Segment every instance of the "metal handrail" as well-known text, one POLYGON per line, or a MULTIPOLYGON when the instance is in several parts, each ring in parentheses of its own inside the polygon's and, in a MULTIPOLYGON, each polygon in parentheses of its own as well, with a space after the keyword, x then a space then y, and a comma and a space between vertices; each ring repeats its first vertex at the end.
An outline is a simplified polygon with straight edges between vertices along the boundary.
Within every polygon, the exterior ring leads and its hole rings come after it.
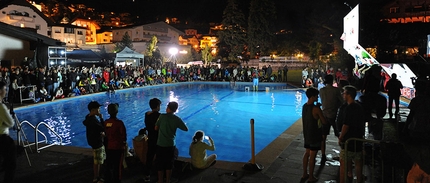
MULTIPOLYGON (((358 141, 370 143, 376 144, 380 144, 381 142, 377 140, 372 140, 357 138, 351 138, 347 140, 344 145, 344 156, 345 158, 343 159, 344 163, 344 181, 347 182, 348 182, 348 176, 347 178, 348 168, 347 164, 348 150, 347 152, 348 143, 351 141, 358 141)), ((372 153, 372 180, 370 181, 375 182, 375 166, 375 160, 374 153, 372 153)), ((382 167, 382 173, 384 169, 384 163, 381 163, 382 167)), ((384 176, 382 176, 382 182, 384 182, 384 176)), ((373 145, 372 148, 373 152, 375 149, 375 148, 373 145)), ((363 160, 363 168, 364 166, 364 158, 363 160)))
POLYGON ((26 120, 25 120, 20 123, 21 127, 23 124, 27 124, 29 126, 34 130, 35 130, 36 137, 38 132, 39 133, 46 139, 44 140, 43 140, 39 142, 38 142, 37 138, 36 138, 34 143, 28 143, 22 146, 27 147, 37 144, 36 143, 36 142, 39 143, 43 143, 43 142, 47 143, 48 142, 47 137, 43 132, 38 129, 36 129, 36 127, 28 121, 26 120))
MULTIPOLYGON (((36 133, 41 131, 37 129, 40 127, 38 126, 43 125, 48 129, 55 135, 60 139, 60 144, 58 145, 62 145, 62 140, 61 136, 52 129, 47 123, 43 122, 40 122, 36 125, 35 130, 35 141, 36 145, 35 143, 36 151, 39 152, 40 152, 40 150, 50 147, 54 145, 56 145, 56 143, 50 144, 44 146, 39 148, 38 143, 38 134, 39 133, 36 133)), ((46 139, 46 136, 45 137, 46 139)), ((46 142, 47 144, 47 141, 46 142)))

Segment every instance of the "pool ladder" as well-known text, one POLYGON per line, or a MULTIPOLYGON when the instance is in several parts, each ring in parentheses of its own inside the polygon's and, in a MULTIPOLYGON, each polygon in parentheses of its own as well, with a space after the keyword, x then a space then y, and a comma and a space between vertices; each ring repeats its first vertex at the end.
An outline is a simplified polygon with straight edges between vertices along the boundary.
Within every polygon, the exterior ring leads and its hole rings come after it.
POLYGON ((24 123, 25 124, 29 126, 33 129, 34 129, 35 135, 35 139, 33 143, 29 143, 25 134, 25 133, 22 132, 25 142, 22 143, 22 144, 24 148, 33 146, 34 145, 37 153, 38 152, 39 154, 40 150, 42 150, 48 148, 55 145, 62 145, 62 139, 60 135, 56 132, 55 132, 53 128, 51 128, 48 124, 44 122, 40 122, 35 126, 28 121, 26 120, 23 121, 19 123, 21 127, 24 123), (41 131, 39 129, 40 126, 44 126, 51 132, 59 139, 59 144, 58 142, 56 143, 48 144, 48 139, 46 135, 41 131), (39 134, 43 136, 44 138, 44 140, 39 141, 39 134), (44 143, 47 144, 43 146, 39 146, 40 143, 44 143))

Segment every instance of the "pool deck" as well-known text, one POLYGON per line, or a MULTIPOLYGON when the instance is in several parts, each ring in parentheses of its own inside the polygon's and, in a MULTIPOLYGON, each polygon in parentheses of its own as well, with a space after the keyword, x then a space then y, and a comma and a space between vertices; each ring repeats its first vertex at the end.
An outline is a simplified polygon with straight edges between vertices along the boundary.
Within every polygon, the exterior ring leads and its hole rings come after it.
MULTIPOLYGON (((179 182, 212 182, 216 183, 225 182, 258 183, 265 182, 269 183, 286 182, 299 182, 302 174, 302 157, 304 152, 303 143, 301 118, 286 130, 260 152, 256 156, 256 162, 264 166, 264 170, 257 172, 244 171, 242 167, 245 163, 240 163, 219 161, 213 166, 205 170, 199 171, 193 171, 186 174, 174 174, 179 180, 179 182)), ((54 146, 37 153, 29 153, 29 158, 33 166, 29 167, 25 154, 19 156, 17 161, 18 165, 16 176, 16 182, 20 183, 29 182, 47 182, 78 183, 91 182, 92 178, 92 153, 91 149, 66 146, 54 146)), ((320 165, 320 153, 318 153, 315 171, 315 175, 319 178, 319 182, 329 182, 338 178, 339 162, 329 158, 325 165, 320 165)), ((123 174, 123 183, 138 183, 143 182, 143 170, 141 164, 134 158, 132 157, 127 159, 128 165, 123 174)), ((327 139, 327 156, 338 157, 338 152, 340 148, 337 144, 337 138, 331 133, 327 139)), ((394 124, 385 119, 385 125, 392 125, 394 124)), ((235 152, 231 150, 234 153, 251 153, 249 152, 235 152)), ((188 159, 179 158, 183 161, 188 161, 188 159)), ((402 108, 401 110, 407 113, 406 109, 402 108)), ((1 171, 0 179, 4 173, 1 171)), ((11 134, 16 133, 11 130, 11 134)))

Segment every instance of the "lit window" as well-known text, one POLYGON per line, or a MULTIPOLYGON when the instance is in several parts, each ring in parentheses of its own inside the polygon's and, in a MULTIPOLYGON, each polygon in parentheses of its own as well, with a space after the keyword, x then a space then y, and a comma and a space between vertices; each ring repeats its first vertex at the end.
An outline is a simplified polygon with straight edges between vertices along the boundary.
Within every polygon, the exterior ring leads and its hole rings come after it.
POLYGON ((22 22, 20 25, 21 28, 24 28, 25 26, 22 22))
POLYGON ((391 7, 390 9, 390 13, 399 13, 399 7, 391 7))

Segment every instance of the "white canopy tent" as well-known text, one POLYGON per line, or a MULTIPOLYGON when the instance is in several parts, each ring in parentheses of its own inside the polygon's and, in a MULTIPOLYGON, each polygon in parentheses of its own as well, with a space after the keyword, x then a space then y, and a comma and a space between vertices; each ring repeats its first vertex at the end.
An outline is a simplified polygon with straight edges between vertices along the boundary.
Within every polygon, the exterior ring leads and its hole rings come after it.
POLYGON ((133 50, 127 47, 126 47, 120 52, 116 53, 116 57, 114 62, 116 66, 117 65, 121 65, 124 66, 126 65, 139 66, 142 59, 142 66, 143 64, 144 55, 133 50))

